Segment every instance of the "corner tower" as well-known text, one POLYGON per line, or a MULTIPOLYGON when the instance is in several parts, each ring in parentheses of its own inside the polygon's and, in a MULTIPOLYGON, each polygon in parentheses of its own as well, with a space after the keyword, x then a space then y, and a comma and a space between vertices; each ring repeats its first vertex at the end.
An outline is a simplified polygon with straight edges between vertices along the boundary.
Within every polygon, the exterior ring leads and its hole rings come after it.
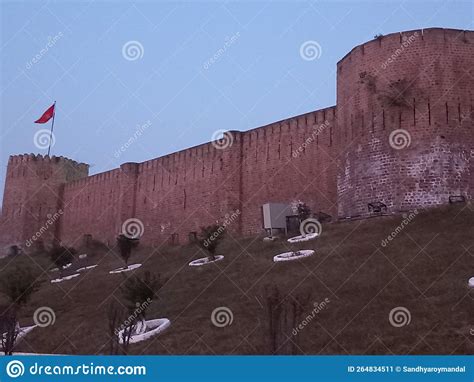
POLYGON ((338 165, 338 213, 339 217, 366 215, 370 202, 382 202, 393 212, 448 203, 450 195, 461 195, 469 200, 473 198, 474 182, 474 126, 473 122, 474 64, 474 32, 448 29, 430 28, 386 35, 356 47, 337 64, 337 115, 341 154, 338 165))
POLYGON ((48 245, 56 238, 60 238, 60 220, 62 213, 62 198, 64 183, 87 176, 89 166, 63 157, 54 157, 30 154, 10 156, 8 163, 3 201, 2 215, 0 221, 0 244, 5 245, 18 245, 24 248, 30 247, 33 243, 39 240, 48 245))

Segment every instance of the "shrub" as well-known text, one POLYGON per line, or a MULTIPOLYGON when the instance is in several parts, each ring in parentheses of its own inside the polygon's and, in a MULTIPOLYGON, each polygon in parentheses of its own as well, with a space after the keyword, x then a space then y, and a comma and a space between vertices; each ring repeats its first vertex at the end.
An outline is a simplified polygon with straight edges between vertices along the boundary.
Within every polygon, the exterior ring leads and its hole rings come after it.
POLYGON ((50 255, 52 262, 59 268, 61 277, 62 277, 64 267, 69 264, 73 262, 76 252, 74 248, 67 248, 59 245, 55 245, 51 250, 50 255))
POLYGON ((122 295, 126 301, 127 307, 131 313, 135 313, 138 317, 145 318, 145 312, 149 305, 155 297, 164 284, 159 275, 155 277, 151 272, 147 271, 141 276, 132 276, 126 280, 121 288, 122 295))
POLYGON ((209 254, 208 256, 211 261, 215 260, 215 256, 217 248, 220 242, 224 237, 225 231, 224 227, 216 224, 201 228, 200 234, 198 238, 198 243, 201 248, 205 250, 209 254))
POLYGON ((119 250, 120 256, 121 256, 125 263, 125 268, 128 268, 128 262, 130 258, 132 253, 132 249, 136 248, 137 247, 139 243, 139 239, 137 238, 131 238, 123 234, 120 234, 117 238, 117 242, 119 250))
POLYGON ((0 275, 0 292, 7 297, 10 303, 15 305, 17 308, 27 304, 33 293, 39 289, 41 282, 40 278, 41 274, 40 272, 28 265, 24 264, 22 265, 16 265, 8 268, 0 275))

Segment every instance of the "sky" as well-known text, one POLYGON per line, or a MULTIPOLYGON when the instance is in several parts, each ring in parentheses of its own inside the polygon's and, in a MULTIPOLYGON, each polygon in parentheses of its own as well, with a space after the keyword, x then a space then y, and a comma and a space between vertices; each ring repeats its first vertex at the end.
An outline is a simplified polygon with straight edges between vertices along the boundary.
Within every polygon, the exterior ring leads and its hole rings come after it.
POLYGON ((474 29, 474 6, 472 1, 289 1, 193 1, 64 1, 0 1, 1 26, 0 35, 0 201, 3 193, 8 155, 28 153, 47 154, 48 135, 41 129, 50 129, 50 124, 41 125, 33 123, 53 102, 57 102, 52 153, 90 164, 91 174, 113 169, 125 162, 140 162, 210 141, 224 130, 246 130, 336 104, 336 63, 355 46, 372 39, 375 35, 431 27, 474 29))

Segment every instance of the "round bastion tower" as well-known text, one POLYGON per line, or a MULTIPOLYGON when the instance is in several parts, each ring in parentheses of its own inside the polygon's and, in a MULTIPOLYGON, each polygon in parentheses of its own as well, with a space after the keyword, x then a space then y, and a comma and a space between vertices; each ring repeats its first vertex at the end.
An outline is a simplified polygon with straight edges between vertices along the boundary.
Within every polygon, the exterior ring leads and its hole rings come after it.
POLYGON ((363 216, 369 212, 368 203, 380 202, 386 204, 388 212, 402 211, 448 203, 450 196, 460 196, 472 201, 474 185, 474 117, 473 110, 474 76, 474 32, 448 29, 432 28, 423 30, 416 30, 382 36, 356 47, 337 64, 337 105, 338 139, 341 151, 337 173, 338 217, 363 216))
POLYGON ((29 154, 10 156, 8 163, 5 188, 0 226, 0 242, 2 246, 15 244, 27 250, 40 241, 49 246, 55 238, 60 238, 60 221, 63 210, 62 197, 64 183, 87 176, 89 166, 63 157, 53 157, 29 154))

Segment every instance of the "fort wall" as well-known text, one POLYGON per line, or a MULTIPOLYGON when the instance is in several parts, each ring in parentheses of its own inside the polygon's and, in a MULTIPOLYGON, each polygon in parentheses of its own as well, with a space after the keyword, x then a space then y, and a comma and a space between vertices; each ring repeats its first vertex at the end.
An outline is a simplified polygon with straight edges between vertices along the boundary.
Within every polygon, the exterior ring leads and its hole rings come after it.
POLYGON ((188 242, 203 226, 232 219, 227 228, 231 233, 247 235, 262 232, 261 206, 265 203, 303 201, 315 212, 322 212, 341 218, 367 215, 369 202, 386 203, 389 213, 449 203, 449 196, 460 195, 471 201, 474 187, 474 121, 473 104, 474 74, 474 32, 433 28, 386 35, 356 47, 337 63, 337 105, 280 121, 245 132, 229 131, 221 141, 207 143, 141 163, 126 163, 116 169, 88 177, 88 166, 65 158, 24 155, 13 156, 9 159, 0 227, 0 244, 23 244, 43 227, 48 217, 60 210, 60 216, 41 238, 47 241, 59 239, 70 245, 78 245, 86 234, 111 244, 127 219, 137 219, 143 224, 145 244, 156 245, 167 242, 173 244, 188 242))

